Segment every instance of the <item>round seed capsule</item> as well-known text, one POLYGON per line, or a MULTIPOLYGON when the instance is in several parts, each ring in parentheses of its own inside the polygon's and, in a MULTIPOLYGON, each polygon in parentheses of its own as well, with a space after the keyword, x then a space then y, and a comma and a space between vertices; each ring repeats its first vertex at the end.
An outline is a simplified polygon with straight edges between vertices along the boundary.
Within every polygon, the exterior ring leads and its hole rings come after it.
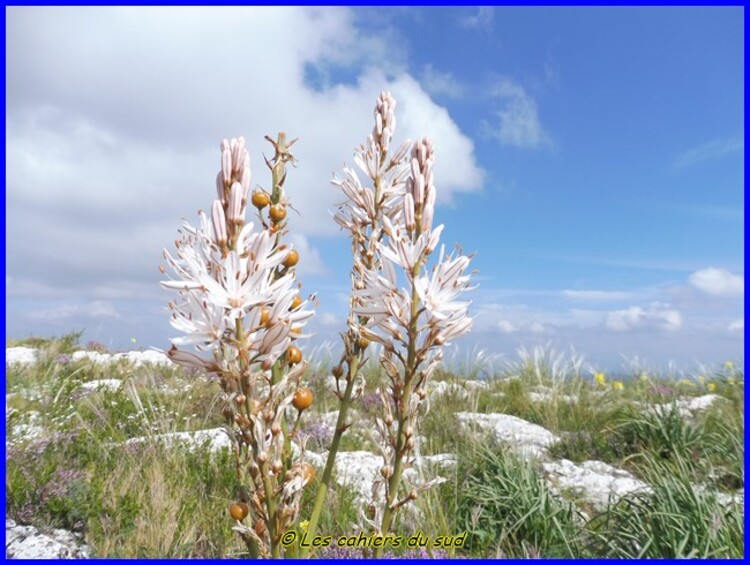
POLYGON ((264 208, 266 206, 270 203, 270 196, 266 193, 262 191, 257 191, 252 193, 251 201, 254 206, 260 209, 264 208))
POLYGON ((289 267, 295 266, 299 261, 299 253, 293 249, 289 251, 283 263, 284 266, 289 267))
POLYGON ((282 221, 286 216, 286 211, 285 207, 279 204, 277 204, 270 207, 269 215, 272 221, 277 223, 282 221))
POLYGON ((249 508, 247 504, 243 502, 237 502, 230 505, 229 511, 232 519, 241 521, 245 519, 249 512, 249 508))
POLYGON ((309 408, 313 403, 314 396, 312 391, 308 388, 302 388, 304 389, 297 390, 293 398, 292 403, 295 408, 300 411, 303 411, 309 408))
POLYGON ((315 478, 316 473, 314 468, 311 464, 307 463, 302 463, 301 467, 302 475, 304 479, 304 485, 306 486, 310 484, 315 478))
POLYGON ((287 350, 286 355, 287 362, 290 364, 296 364, 302 361, 302 352, 298 347, 294 346, 290 346, 287 350))

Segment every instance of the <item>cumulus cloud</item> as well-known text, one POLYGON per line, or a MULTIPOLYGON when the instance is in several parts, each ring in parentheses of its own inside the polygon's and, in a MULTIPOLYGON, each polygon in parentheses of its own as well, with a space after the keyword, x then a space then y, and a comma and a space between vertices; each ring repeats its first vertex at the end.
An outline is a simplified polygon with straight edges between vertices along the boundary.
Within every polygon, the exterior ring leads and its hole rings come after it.
POLYGON ((678 310, 671 308, 666 304, 655 302, 646 307, 636 306, 614 311, 608 313, 605 320, 605 327, 615 331, 629 331, 639 329, 655 329, 673 331, 682 328, 682 315, 678 310))
POLYGON ((526 91, 523 87, 507 77, 502 77, 490 90, 490 94, 502 102, 503 108, 497 113, 498 123, 494 124, 484 123, 485 132, 492 137, 499 139, 502 144, 524 148, 529 148, 533 149, 552 144, 551 137, 543 127, 539 118, 536 102, 526 91))
POLYGON ((509 334, 515 332, 516 330, 515 326, 511 322, 507 320, 499 320, 496 325, 499 332, 505 334, 509 334))
POLYGON ((688 281, 692 286, 705 293, 713 296, 730 297, 742 296, 744 293, 744 275, 738 274, 734 274, 725 269, 711 267, 694 272, 689 276, 688 281))
POLYGON ((173 240, 182 216, 195 225, 197 209, 207 210, 214 194, 213 180, 219 167, 218 143, 222 137, 245 135, 252 154, 253 184, 268 187, 270 178, 261 158, 271 149, 262 136, 282 131, 301 139, 295 147, 300 168, 290 169, 286 186, 290 200, 302 215, 290 214, 290 227, 308 262, 299 267, 308 274, 320 274, 324 267, 312 238, 339 233, 327 212, 339 197, 328 181, 372 129, 372 106, 379 91, 389 88, 397 98, 398 139, 429 134, 437 145, 436 177, 442 203, 457 193, 481 189, 483 173, 476 163, 473 143, 400 62, 403 55, 379 34, 362 31, 350 9, 157 7, 9 8, 7 16, 7 194, 7 269, 14 282, 8 294, 19 296, 34 288, 58 295, 118 298, 157 296, 161 249, 173 240), (355 80, 321 87, 308 84, 305 71, 312 66, 345 68, 355 80))

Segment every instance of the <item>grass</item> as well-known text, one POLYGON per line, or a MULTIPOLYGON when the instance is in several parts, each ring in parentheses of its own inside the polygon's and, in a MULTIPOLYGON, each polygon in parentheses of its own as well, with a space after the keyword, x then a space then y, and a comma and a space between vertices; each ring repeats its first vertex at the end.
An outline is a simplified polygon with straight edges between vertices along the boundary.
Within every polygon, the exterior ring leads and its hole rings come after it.
MULTIPOLYGON (((744 486, 744 375, 738 368, 725 366, 688 377, 679 374, 645 375, 641 366, 620 386, 606 377, 598 384, 577 355, 564 356, 548 348, 521 352, 518 361, 502 364, 475 351, 478 363, 456 358, 434 377, 436 387, 417 432, 422 454, 453 453, 457 465, 438 471, 447 481, 416 499, 414 516, 403 515, 394 532, 407 538, 420 528, 432 538, 467 533, 463 548, 447 547, 443 552, 456 557, 742 557, 744 529, 742 505, 731 502, 731 496, 744 486), (539 461, 522 459, 507 447, 458 425, 456 412, 506 413, 540 425, 562 438, 549 449, 550 459, 599 460, 628 471, 649 485, 649 491, 632 494, 601 509, 577 503, 563 491, 557 495, 545 478, 539 461), (686 399, 711 393, 722 398, 707 409, 683 416, 679 410, 686 399), (479 378, 484 385, 467 386, 466 377, 479 378)), ((95 557, 245 557, 246 548, 233 531, 227 508, 238 495, 233 459, 226 450, 211 451, 208 445, 188 449, 155 441, 160 434, 220 427, 222 402, 218 384, 172 367, 134 366, 124 361, 104 367, 86 360, 71 361, 79 333, 56 339, 29 339, 7 343, 40 349, 36 365, 6 367, 6 418, 9 432, 6 461, 6 516, 44 530, 61 527, 81 533, 95 557), (123 382, 118 390, 84 390, 84 383, 113 377, 123 382), (146 438, 137 444, 125 444, 134 437, 146 438)), ((343 437, 342 450, 374 450, 370 420, 380 412, 377 391, 386 381, 374 362, 365 369, 366 387, 355 407, 354 425, 343 437)), ((359 532, 361 504, 350 490, 332 487, 318 531, 336 537, 359 532)), ((312 365, 306 378, 316 397, 313 409, 305 415, 310 433, 318 433, 307 446, 319 451, 326 438, 315 425, 316 415, 337 409, 336 399, 325 383, 331 361, 312 365)), ((310 511, 315 485, 303 497, 302 518, 310 511)))

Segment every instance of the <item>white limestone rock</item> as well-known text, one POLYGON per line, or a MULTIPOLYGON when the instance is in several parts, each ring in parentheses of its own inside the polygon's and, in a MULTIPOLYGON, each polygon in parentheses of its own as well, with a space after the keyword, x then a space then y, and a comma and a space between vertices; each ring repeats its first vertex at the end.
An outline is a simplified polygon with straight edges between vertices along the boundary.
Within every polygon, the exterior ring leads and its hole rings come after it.
POLYGON ((559 440, 557 436, 541 426, 531 423, 517 417, 503 414, 484 414, 463 412, 456 414, 460 422, 465 425, 475 425, 494 434, 497 440, 508 444, 521 455, 526 458, 546 456, 548 447, 559 440))
POLYGON ((647 413, 656 414, 662 414, 669 413, 675 405, 682 418, 690 419, 695 416, 697 412, 703 411, 711 407, 714 403, 724 399, 719 395, 711 394, 688 398, 681 398, 672 403, 658 404, 649 406, 646 410, 647 413))
POLYGON ((126 441, 124 445, 135 445, 149 441, 158 441, 170 446, 179 445, 185 445, 188 449, 208 444, 210 451, 214 452, 224 448, 231 448, 232 443, 230 438, 224 428, 215 428, 191 432, 177 432, 157 435, 152 437, 143 437, 131 438, 126 441))
POLYGON ((124 360, 138 367, 148 364, 160 366, 167 366, 171 364, 170 360, 163 352, 154 350, 149 350, 145 351, 132 351, 121 353, 112 354, 93 351, 76 351, 71 356, 73 361, 78 361, 86 359, 96 364, 106 365, 118 362, 124 360))
POLYGON ((557 494, 566 491, 577 496, 579 501, 589 503, 597 510, 604 510, 610 501, 614 503, 622 497, 638 491, 650 492, 650 487, 645 483, 635 478, 628 472, 611 466, 600 461, 586 461, 578 465, 568 460, 564 459, 559 461, 544 463, 543 468, 547 481, 550 485, 553 493, 557 494))
POLYGON ((80 543, 76 535, 66 530, 57 529, 47 534, 40 533, 35 527, 17 525, 14 520, 6 519, 6 558, 29 559, 89 558, 89 549, 80 543))
POLYGON ((20 347, 16 347, 6 348, 6 366, 13 365, 26 365, 35 364, 38 359, 38 350, 31 348, 18 346, 20 347))

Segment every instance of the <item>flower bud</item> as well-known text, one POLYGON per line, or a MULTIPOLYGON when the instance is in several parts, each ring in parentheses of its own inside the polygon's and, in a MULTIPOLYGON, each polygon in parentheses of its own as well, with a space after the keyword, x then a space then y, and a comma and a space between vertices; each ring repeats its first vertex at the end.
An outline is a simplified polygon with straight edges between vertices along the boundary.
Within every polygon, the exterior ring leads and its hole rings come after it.
POLYGON ((245 149, 245 141, 244 137, 240 137, 237 141, 232 150, 232 172, 240 172, 242 167, 246 150, 245 149))
POLYGON ((230 182, 231 178, 231 151, 227 148, 222 151, 222 172, 223 180, 225 184, 230 182))
POLYGON ((246 199, 248 195, 252 176, 250 166, 243 166, 242 172, 240 178, 240 183, 243 189, 243 197, 246 199))
POLYGON ((226 200, 224 190, 225 192, 225 186, 223 177, 223 173, 221 171, 217 173, 216 180, 217 197, 220 202, 224 205, 226 204, 226 200))
POLYGON ((226 245, 227 239, 226 220, 222 203, 218 200, 214 200, 212 206, 212 225, 214 233, 214 238, 217 244, 221 246, 226 245))
POLYGON ((243 191, 241 184, 236 182, 231 185, 228 213, 228 220, 236 225, 240 225, 244 224, 243 191))

